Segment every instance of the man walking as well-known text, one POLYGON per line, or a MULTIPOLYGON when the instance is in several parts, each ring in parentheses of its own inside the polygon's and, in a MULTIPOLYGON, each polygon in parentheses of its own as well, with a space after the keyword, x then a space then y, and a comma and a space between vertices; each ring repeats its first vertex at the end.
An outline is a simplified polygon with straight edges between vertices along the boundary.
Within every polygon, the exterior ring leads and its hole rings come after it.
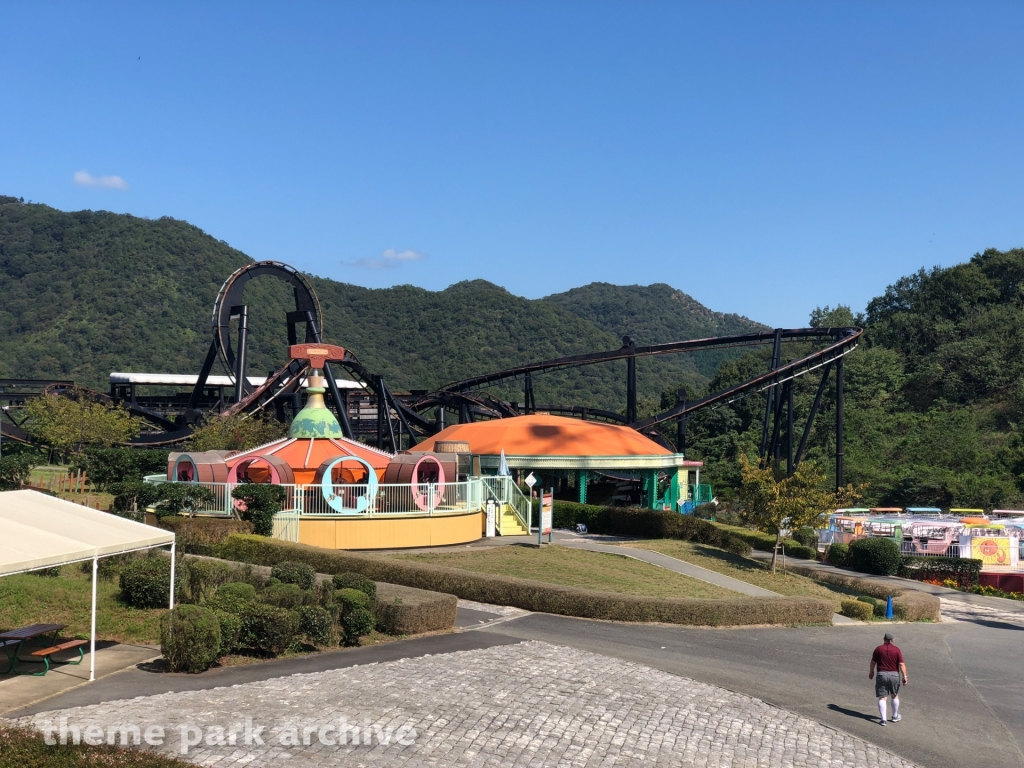
POLYGON ((883 645, 877 647, 872 654, 869 671, 869 679, 875 679, 875 688, 880 716, 880 725, 885 727, 887 718, 886 697, 892 698, 892 722, 899 722, 901 718, 899 711, 899 700, 898 696, 901 684, 908 684, 907 671, 903 656, 899 648, 893 644, 893 635, 885 632, 883 645))

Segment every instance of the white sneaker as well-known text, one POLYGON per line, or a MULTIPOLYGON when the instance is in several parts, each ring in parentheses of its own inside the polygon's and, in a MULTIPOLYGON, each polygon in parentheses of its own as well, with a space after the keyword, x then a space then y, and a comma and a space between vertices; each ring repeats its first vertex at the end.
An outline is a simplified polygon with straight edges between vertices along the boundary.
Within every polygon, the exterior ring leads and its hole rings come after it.
POLYGON ((887 724, 885 719, 880 719, 880 725, 882 726, 886 726, 886 724, 887 724))
POLYGON ((902 719, 900 714, 896 714, 898 715, 894 715, 891 719, 892 722, 898 722, 902 719))

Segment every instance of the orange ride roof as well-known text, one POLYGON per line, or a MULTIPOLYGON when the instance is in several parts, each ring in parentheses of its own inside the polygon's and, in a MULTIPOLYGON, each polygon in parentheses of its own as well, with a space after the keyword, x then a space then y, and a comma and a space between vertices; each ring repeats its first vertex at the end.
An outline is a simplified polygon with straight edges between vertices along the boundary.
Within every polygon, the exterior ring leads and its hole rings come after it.
POLYGON ((503 449, 508 456, 637 456, 672 455, 672 452, 629 427, 542 414, 536 414, 488 421, 453 425, 417 445, 415 451, 431 451, 437 441, 468 441, 471 453, 483 455, 498 455, 503 449))
POLYGON ((393 455, 386 452, 346 438, 284 438, 232 456, 225 460, 230 468, 240 461, 258 456, 273 455, 285 461, 293 470, 296 482, 300 484, 311 483, 318 467, 326 460, 340 456, 356 456, 367 461, 380 475, 391 460, 393 455))

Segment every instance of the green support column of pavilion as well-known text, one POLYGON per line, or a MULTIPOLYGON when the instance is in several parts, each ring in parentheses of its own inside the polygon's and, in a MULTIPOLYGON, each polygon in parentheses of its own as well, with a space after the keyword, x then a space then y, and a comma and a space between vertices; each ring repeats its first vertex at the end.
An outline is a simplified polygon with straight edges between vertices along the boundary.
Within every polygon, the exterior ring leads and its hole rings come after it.
POLYGON ((589 472, 585 469, 581 469, 577 471, 576 479, 578 491, 578 500, 580 504, 587 504, 587 487, 589 472))
POLYGON ((648 508, 653 510, 658 508, 658 470, 649 470, 647 474, 647 478, 646 482, 648 490, 648 508))

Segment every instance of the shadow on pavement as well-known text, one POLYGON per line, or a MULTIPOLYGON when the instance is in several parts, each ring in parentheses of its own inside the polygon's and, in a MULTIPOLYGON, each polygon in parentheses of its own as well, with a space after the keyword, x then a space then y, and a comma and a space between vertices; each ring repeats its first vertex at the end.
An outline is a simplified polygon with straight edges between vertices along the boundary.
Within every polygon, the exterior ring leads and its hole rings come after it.
POLYGON ((851 717, 874 722, 879 719, 877 714, 866 714, 862 712, 850 709, 844 708, 834 704, 829 704, 827 708, 831 711, 851 717))

